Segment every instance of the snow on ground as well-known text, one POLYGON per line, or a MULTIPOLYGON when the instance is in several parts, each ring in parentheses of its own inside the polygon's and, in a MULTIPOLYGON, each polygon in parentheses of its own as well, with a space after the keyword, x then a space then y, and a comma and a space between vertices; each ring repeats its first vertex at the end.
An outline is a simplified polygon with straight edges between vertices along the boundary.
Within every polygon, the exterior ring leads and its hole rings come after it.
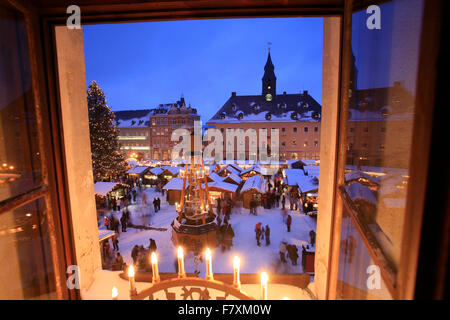
MULTIPOLYGON (((312 229, 316 230, 316 221, 308 216, 298 212, 287 210, 292 217, 291 232, 288 233, 281 214, 281 209, 277 208, 267 210, 259 206, 257 216, 250 215, 248 209, 241 208, 241 213, 234 211, 229 221, 235 232, 235 236, 233 240, 233 246, 229 251, 222 253, 220 247, 212 248, 213 272, 218 273, 233 273, 232 262, 234 255, 238 255, 241 260, 241 273, 258 273, 264 270, 273 273, 301 273, 301 245, 309 243, 309 233, 312 229), (289 260, 287 264, 281 264, 279 256, 279 245, 282 240, 286 240, 289 244, 295 244, 298 248, 299 258, 297 262, 297 266, 293 266, 289 260), (262 222, 263 226, 269 225, 271 232, 270 238, 271 242, 270 246, 265 247, 265 239, 261 241, 261 246, 257 247, 254 229, 257 222, 262 222)), ((127 232, 119 234, 119 251, 128 265, 132 262, 131 251, 134 245, 143 245, 148 248, 150 238, 156 239, 159 267, 160 272, 175 272, 176 250, 171 240, 171 223, 176 216, 175 207, 166 203, 165 195, 163 196, 153 188, 143 189, 147 197, 147 206, 143 205, 141 195, 138 195, 137 203, 129 206, 131 220, 135 224, 143 224, 166 228, 166 231, 148 230, 140 230, 128 227, 127 232), (154 213, 152 200, 158 196, 161 200, 161 211, 154 213)), ((188 274, 194 271, 193 253, 185 253, 185 269, 188 274)), ((201 272, 199 276, 204 278, 206 269, 204 261, 200 267, 201 272)), ((103 219, 99 223, 101 229, 105 229, 103 219)), ((121 214, 115 211, 114 215, 119 219, 121 214)))

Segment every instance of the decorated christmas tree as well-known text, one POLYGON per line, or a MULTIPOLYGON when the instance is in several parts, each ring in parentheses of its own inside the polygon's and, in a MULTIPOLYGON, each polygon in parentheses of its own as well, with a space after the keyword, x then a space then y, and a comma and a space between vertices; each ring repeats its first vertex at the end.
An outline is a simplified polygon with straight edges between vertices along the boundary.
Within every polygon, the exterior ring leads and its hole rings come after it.
POLYGON ((120 145, 118 141, 118 132, 114 123, 115 115, 107 105, 104 93, 95 81, 90 84, 87 94, 89 118, 90 136, 91 143, 92 161, 95 181, 108 180, 116 176, 124 173, 126 164, 124 157, 120 150, 120 145))

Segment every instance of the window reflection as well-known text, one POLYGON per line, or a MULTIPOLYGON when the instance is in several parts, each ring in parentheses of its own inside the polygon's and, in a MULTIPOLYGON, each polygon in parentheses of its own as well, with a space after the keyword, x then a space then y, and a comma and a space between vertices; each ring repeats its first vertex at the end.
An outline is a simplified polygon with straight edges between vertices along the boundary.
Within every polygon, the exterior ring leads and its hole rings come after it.
POLYGON ((365 10, 354 12, 352 19, 352 43, 351 78, 346 153, 345 185, 341 187, 347 204, 344 209, 345 215, 342 225, 342 236, 345 243, 341 243, 340 272, 340 291, 344 298, 354 298, 361 295, 346 295, 343 286, 350 285, 366 291, 360 285, 367 276, 365 268, 371 260, 368 249, 377 254, 378 264, 381 260, 385 269, 391 274, 393 286, 400 257, 410 158, 413 148, 411 144, 415 105, 416 81, 423 1, 419 0, 395 0, 379 4, 381 15, 381 30, 370 30, 365 27, 367 15, 365 10), (358 238, 365 240, 359 244, 359 249, 352 250, 351 243, 356 243, 358 238), (354 215, 354 222, 348 222, 350 214, 354 215), (350 283, 351 277, 356 277, 354 284, 350 283), (357 229, 353 223, 358 223, 357 229))
POLYGON ((31 88, 31 80, 26 33, 24 19, 19 13, 0 7, 0 133, 0 201, 28 191, 41 183, 40 158, 38 146, 35 110, 31 88))
POLYGON ((0 299, 56 299, 55 286, 55 277, 52 263, 47 224, 47 213, 44 200, 42 198, 21 207, 8 212, 4 212, 0 214, 0 261, 3 261, 0 265, 0 299))

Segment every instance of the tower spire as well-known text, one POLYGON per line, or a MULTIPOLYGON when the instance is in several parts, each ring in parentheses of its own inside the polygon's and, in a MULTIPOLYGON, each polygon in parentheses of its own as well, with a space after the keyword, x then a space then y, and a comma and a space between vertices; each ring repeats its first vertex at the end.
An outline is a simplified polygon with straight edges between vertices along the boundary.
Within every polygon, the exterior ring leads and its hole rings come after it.
POLYGON ((272 62, 271 57, 270 51, 271 47, 270 47, 272 43, 268 41, 268 55, 266 63, 264 69, 264 75, 262 79, 262 95, 267 96, 265 95, 270 94, 273 96, 276 94, 276 77, 274 71, 274 66, 272 62))

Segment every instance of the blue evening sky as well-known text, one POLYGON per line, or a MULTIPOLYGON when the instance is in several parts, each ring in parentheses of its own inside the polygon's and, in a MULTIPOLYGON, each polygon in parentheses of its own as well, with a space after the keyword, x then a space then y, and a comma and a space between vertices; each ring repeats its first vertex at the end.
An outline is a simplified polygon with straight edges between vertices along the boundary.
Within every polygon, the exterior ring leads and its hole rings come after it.
POLYGON ((171 103, 177 101, 183 93, 187 103, 191 103, 192 107, 197 108, 203 122, 209 120, 226 101, 234 90, 239 95, 261 94, 261 81, 267 56, 268 41, 272 42, 271 54, 277 78, 277 92, 298 93, 306 89, 320 104, 322 91, 322 48, 323 18, 259 18, 257 19, 231 19, 174 21, 97 25, 83 25, 87 82, 97 81, 106 94, 107 102, 113 111, 150 108, 162 103, 171 103))

